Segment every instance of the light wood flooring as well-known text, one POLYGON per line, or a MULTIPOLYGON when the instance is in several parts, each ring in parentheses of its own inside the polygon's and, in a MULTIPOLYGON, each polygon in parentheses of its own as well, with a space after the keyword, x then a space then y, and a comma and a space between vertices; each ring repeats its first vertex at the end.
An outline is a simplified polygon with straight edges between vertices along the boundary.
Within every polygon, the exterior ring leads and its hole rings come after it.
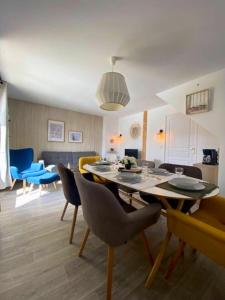
MULTIPOLYGON (((65 201, 59 185, 59 191, 44 192, 39 198, 38 191, 34 191, 28 196, 23 197, 20 190, 0 193, 0 200, 2 208, 0 215, 0 300, 7 300, 35 299, 47 300, 56 299, 93 300, 105 299, 106 293, 106 246, 97 238, 91 234, 84 251, 84 257, 80 259, 77 255, 80 243, 86 226, 80 208, 77 223, 75 230, 73 246, 69 244, 69 233, 73 211, 73 206, 69 207, 65 217, 65 221, 61 222, 60 217, 65 201)), ((189 247, 185 251, 185 257, 179 264, 169 281, 164 280, 163 273, 167 266, 169 255, 175 250, 176 240, 172 240, 159 274, 151 289, 144 288, 144 283, 149 270, 148 261, 145 256, 141 239, 138 238, 117 249, 113 277, 113 299, 120 300, 152 299, 157 300, 181 299, 196 300, 202 299, 207 300, 225 300, 225 270, 202 255, 198 254, 194 260, 191 256, 189 247)), ((166 233, 165 218, 161 217, 159 222, 147 230, 147 234, 153 254, 156 255, 161 240, 166 233)))

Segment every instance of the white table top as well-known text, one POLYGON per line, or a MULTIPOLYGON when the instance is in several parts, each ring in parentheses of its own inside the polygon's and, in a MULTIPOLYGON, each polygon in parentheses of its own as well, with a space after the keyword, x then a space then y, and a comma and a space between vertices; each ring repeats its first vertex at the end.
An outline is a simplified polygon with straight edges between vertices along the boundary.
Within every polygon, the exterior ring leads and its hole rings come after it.
MULTIPOLYGON (((184 195, 170 191, 157 187, 155 186, 157 185, 177 177, 179 176, 175 174, 168 176, 152 175, 150 174, 146 177, 143 176, 143 181, 139 183, 133 184, 128 183, 119 181, 115 176, 119 174, 117 170, 113 170, 111 167, 111 171, 107 172, 100 172, 95 170, 94 166, 93 166, 86 164, 83 168, 92 173, 108 180, 122 185, 133 189, 139 191, 154 195, 160 197, 171 198, 181 200, 196 200, 184 195)), ((219 188, 217 188, 209 194, 203 197, 205 198, 209 198, 215 196, 219 194, 219 188)))

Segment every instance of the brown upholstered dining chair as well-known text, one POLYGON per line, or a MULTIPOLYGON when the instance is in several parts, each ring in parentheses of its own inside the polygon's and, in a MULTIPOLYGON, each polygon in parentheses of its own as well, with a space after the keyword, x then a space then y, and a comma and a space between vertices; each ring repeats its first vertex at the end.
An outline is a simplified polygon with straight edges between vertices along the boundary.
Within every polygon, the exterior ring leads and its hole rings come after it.
POLYGON ((87 229, 79 252, 79 256, 82 256, 83 250, 90 232, 91 231, 98 237, 108 245, 108 255, 107 278, 107 300, 111 299, 112 281, 112 273, 114 248, 119 246, 132 239, 136 234, 141 234, 144 241, 145 249, 152 264, 153 260, 149 248, 148 242, 145 235, 144 230, 151 225, 157 222, 160 215, 161 206, 158 203, 136 210, 132 207, 132 212, 128 213, 123 209, 120 203, 113 193, 103 185, 89 181, 83 177, 83 175, 76 173, 75 177, 81 200, 84 219, 86 220, 88 228, 87 229))
MULTIPOLYGON (((77 216, 78 211, 78 207, 81 205, 79 193, 76 184, 74 176, 74 174, 71 170, 67 168, 61 163, 57 165, 57 166, 62 183, 63 191, 66 201, 61 217, 61 221, 63 221, 67 208, 69 203, 73 205, 74 207, 74 211, 71 229, 69 241, 71 245, 72 243, 77 216)), ((92 177, 92 174, 85 174, 86 177, 92 177)))
POLYGON ((67 168, 62 164, 61 163, 57 165, 57 167, 59 172, 60 178, 62 182, 63 192, 66 199, 66 201, 61 217, 61 221, 63 221, 64 216, 69 203, 73 205, 74 207, 74 211, 69 241, 71 245, 72 243, 77 216, 78 208, 81 205, 79 193, 76 184, 74 176, 74 174, 71 170, 67 168))
MULTIPOLYGON (((180 167, 182 167, 184 171, 183 173, 184 175, 198 179, 202 180, 202 173, 200 169, 194 166, 181 165, 175 164, 164 163, 160 165, 159 168, 165 169, 169 172, 171 173, 175 173, 175 168, 180 167)), ((153 196, 150 195, 142 192, 140 192, 140 197, 146 202, 150 204, 152 203, 159 202, 161 201, 159 200, 153 196)), ((186 200, 183 205, 182 212, 187 213, 196 202, 197 201, 192 201, 186 200)), ((172 208, 176 208, 179 200, 173 199, 169 199, 169 202, 172 208)))

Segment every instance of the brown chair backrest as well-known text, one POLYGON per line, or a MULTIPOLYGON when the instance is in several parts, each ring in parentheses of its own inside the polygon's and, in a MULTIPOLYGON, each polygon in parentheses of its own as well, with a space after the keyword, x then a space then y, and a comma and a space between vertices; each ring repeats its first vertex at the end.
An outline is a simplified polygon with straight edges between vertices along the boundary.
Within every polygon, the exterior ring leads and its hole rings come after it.
POLYGON ((178 167, 182 167, 184 170, 184 175, 192 177, 198 179, 202 179, 202 173, 200 169, 194 166, 190 166, 184 165, 174 164, 164 163, 160 165, 159 168, 165 169, 169 172, 171 173, 175 173, 175 168, 178 167))
POLYGON ((67 168, 61 163, 57 165, 57 166, 62 184, 64 195, 67 201, 72 204, 76 206, 78 206, 81 204, 80 200, 80 196, 78 191, 74 176, 74 174, 71 170, 67 168))

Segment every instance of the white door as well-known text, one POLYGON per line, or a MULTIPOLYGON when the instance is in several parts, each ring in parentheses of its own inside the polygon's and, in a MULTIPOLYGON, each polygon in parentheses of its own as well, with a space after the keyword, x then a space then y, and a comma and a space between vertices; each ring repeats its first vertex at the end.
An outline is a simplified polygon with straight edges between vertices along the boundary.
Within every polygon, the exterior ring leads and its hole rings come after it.
POLYGON ((168 163, 188 165, 192 165, 194 163, 196 156, 196 133, 197 131, 195 127, 192 123, 191 119, 180 113, 167 116, 166 123, 166 142, 165 161, 168 163))
POLYGON ((218 149, 219 145, 216 137, 205 129, 200 126, 190 118, 181 113, 175 113, 177 114, 168 115, 166 119, 166 137, 165 158, 165 162, 177 164, 192 165, 196 163, 202 162, 203 152, 202 154, 202 149, 207 148, 218 149))

